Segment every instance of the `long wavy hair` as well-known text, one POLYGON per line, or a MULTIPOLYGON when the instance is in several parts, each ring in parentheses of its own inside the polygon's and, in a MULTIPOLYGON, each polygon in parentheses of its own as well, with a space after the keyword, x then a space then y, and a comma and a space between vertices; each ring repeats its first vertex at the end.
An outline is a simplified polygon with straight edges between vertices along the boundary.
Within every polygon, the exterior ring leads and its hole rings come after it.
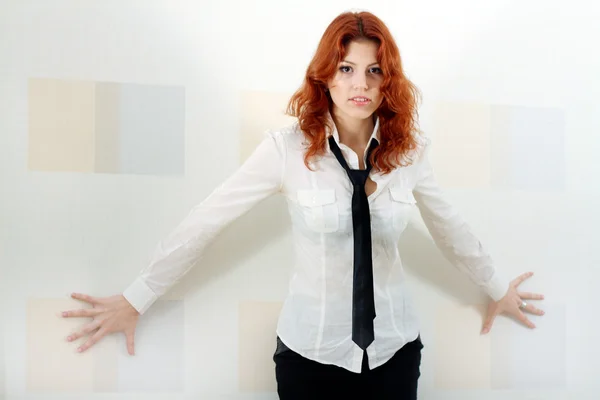
POLYGON ((411 155, 418 145, 418 104, 420 93, 417 87, 405 76, 398 48, 388 28, 378 17, 368 12, 345 12, 336 17, 324 32, 314 56, 307 68, 303 84, 292 96, 287 107, 286 114, 297 118, 299 126, 308 141, 308 147, 305 153, 304 162, 307 167, 313 157, 324 154, 327 140, 327 129, 332 130, 331 121, 328 115, 331 111, 333 102, 327 88, 327 82, 335 76, 340 62, 344 59, 349 42, 359 40, 371 40, 378 46, 377 59, 382 70, 383 78, 380 88, 383 99, 381 105, 375 112, 379 119, 380 144, 371 155, 372 169, 387 173, 399 166, 406 166, 412 162, 411 155))

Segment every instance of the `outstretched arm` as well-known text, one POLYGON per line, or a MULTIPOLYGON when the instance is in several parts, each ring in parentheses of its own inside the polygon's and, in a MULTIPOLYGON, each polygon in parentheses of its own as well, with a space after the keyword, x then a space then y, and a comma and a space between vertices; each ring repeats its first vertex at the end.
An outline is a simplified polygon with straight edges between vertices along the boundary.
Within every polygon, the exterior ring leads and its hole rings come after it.
POLYGON ((543 311, 523 301, 523 299, 544 299, 541 294, 518 292, 518 287, 524 280, 532 276, 531 272, 523 274, 511 281, 503 277, 496 269, 490 256, 465 220, 461 216, 454 207, 447 202, 436 180, 433 168, 429 159, 430 142, 426 141, 419 160, 416 165, 418 177, 413 191, 422 217, 434 241, 446 258, 457 268, 468 275, 471 280, 485 291, 493 301, 489 302, 487 315, 483 326, 482 333, 488 333, 496 316, 505 312, 515 317, 530 328, 536 327, 523 312, 527 311, 537 315, 544 315, 543 311))
POLYGON ((203 201, 192 209, 185 219, 165 238, 158 244, 150 263, 124 292, 124 296, 140 314, 144 313, 154 302, 187 273, 198 260, 204 249, 221 230, 234 220, 248 211, 256 204, 280 190, 282 185, 286 156, 284 140, 280 132, 269 132, 241 167, 218 187, 203 201))
POLYGON ((498 301, 508 292, 509 282, 498 273, 490 256, 470 227, 459 213, 446 199, 436 179, 429 157, 430 143, 426 142, 415 167, 418 175, 415 187, 413 191, 422 218, 435 243, 447 260, 458 269, 468 275, 471 280, 485 291, 493 300, 498 301))

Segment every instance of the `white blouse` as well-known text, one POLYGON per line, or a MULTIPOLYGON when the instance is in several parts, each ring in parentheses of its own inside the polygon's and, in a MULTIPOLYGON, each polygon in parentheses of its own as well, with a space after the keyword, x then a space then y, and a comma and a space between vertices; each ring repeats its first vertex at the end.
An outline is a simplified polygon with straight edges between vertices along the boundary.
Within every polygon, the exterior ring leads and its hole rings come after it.
MULTIPOLYGON (((159 243, 151 262, 122 294, 142 314, 191 268, 207 245, 224 227, 270 195, 279 193, 285 196, 290 214, 295 252, 289 289, 277 324, 277 334, 285 345, 306 358, 327 364, 333 364, 357 373, 361 371, 362 351, 352 340, 352 296, 353 240, 351 202, 353 188, 345 171, 327 146, 326 155, 312 162, 313 172, 304 165, 305 140, 298 123, 269 133, 242 166, 193 209, 175 230, 159 243)), ((491 259, 460 215, 444 198, 428 159, 429 140, 422 140, 419 156, 411 166, 396 169, 387 175, 372 171, 370 177, 378 186, 368 198, 371 212, 375 304, 377 316, 374 321, 375 340, 367 349, 370 369, 386 362, 405 344, 417 338, 420 328, 415 309, 406 290, 406 283, 397 243, 409 220, 413 207, 417 207, 436 244, 451 263, 465 273, 493 299, 497 301, 507 293, 509 282, 498 275, 491 259)), ((351 169, 359 169, 358 155, 339 141, 338 131, 334 129, 332 133, 351 169)), ((377 121, 371 138, 379 138, 377 121)))

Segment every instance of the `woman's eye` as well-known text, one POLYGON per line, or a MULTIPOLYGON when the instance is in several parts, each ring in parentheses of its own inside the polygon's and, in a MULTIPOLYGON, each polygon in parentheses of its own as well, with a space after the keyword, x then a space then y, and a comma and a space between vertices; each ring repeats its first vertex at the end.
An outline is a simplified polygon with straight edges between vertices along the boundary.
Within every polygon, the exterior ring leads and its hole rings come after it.
MULTIPOLYGON (((381 68, 377 67, 374 67, 369 69, 369 72, 373 74, 382 74, 382 72, 381 68)), ((352 67, 348 66, 341 66, 339 69, 340 71, 344 73, 348 73, 352 71, 352 67)))

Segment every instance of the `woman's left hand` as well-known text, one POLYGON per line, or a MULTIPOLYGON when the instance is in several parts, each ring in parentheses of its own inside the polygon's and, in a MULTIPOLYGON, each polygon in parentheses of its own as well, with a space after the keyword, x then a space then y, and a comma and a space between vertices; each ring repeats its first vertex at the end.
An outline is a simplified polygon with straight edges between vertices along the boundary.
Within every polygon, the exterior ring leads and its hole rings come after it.
POLYGON ((535 328, 535 326, 527 317, 523 311, 527 311, 536 315, 544 315, 544 311, 537 308, 532 305, 525 302, 524 299, 539 300, 544 299, 543 294, 538 294, 526 292, 520 292, 516 289, 524 280, 532 276, 534 272, 529 272, 521 275, 515 279, 510 283, 508 292, 504 297, 497 302, 492 300, 488 307, 488 313, 482 331, 482 335, 489 332, 496 316, 503 313, 506 313, 513 316, 530 328, 535 328))

